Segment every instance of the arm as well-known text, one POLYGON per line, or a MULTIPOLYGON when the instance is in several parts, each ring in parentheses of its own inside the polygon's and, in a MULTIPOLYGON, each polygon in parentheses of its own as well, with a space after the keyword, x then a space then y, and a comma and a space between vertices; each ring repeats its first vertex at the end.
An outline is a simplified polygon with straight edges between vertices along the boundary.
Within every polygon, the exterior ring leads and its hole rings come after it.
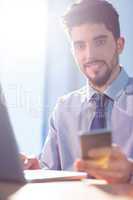
POLYGON ((40 156, 40 163, 41 167, 45 169, 49 169, 60 170, 61 168, 60 160, 57 137, 56 119, 55 115, 56 115, 55 111, 54 111, 49 121, 49 130, 48 135, 44 144, 44 146, 40 156))
POLYGON ((58 170, 62 167, 60 167, 60 163, 58 147, 57 139, 56 118, 56 108, 53 112, 49 122, 49 130, 48 135, 44 144, 43 150, 42 151, 38 159, 35 157, 29 157, 23 154, 20 154, 20 157, 24 166, 24 169, 41 169, 39 168, 48 169, 53 169, 58 170))

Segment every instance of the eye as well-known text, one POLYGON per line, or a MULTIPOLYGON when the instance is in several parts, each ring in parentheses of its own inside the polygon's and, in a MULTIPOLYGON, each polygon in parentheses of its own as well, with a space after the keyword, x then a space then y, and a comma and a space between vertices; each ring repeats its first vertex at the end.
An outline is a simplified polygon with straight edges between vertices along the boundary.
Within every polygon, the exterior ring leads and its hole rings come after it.
POLYGON ((81 43, 75 43, 74 45, 74 49, 77 50, 81 50, 85 49, 85 44, 80 42, 81 43))
POLYGON ((102 39, 95 40, 95 45, 97 46, 101 46, 105 45, 106 41, 106 39, 104 38, 100 38, 102 39))

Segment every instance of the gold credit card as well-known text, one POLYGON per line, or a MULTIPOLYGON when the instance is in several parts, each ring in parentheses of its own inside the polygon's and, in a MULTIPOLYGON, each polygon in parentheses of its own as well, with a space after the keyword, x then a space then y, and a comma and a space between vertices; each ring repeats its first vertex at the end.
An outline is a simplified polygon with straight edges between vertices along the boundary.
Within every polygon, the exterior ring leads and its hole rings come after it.
POLYGON ((111 130, 105 129, 98 129, 98 130, 86 132, 82 132, 80 135, 81 152, 81 155, 83 159, 89 159, 88 155, 88 151, 91 149, 96 148, 106 147, 110 147, 112 143, 111 132, 111 130))

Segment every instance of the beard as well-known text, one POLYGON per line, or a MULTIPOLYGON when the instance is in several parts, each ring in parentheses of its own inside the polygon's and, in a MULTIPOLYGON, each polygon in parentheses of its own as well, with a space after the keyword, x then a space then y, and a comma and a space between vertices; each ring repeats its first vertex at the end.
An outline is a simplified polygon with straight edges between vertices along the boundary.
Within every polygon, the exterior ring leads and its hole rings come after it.
POLYGON ((106 69, 104 73, 100 75, 98 75, 94 78, 88 77, 90 82, 94 85, 98 86, 102 86, 106 84, 106 83, 109 79, 112 73, 112 69, 110 69, 108 65, 106 64, 108 63, 104 63, 104 66, 106 66, 106 69))
POLYGON ((94 85, 100 87, 104 86, 110 78, 115 70, 117 65, 118 65, 119 62, 118 55, 115 51, 115 54, 114 54, 110 63, 109 65, 106 61, 102 60, 98 60, 91 62, 90 64, 90 66, 92 62, 92 64, 93 66, 93 63, 100 63, 100 64, 103 69, 101 70, 104 70, 102 74, 102 72, 96 72, 96 76, 93 78, 89 76, 88 77, 89 81, 94 85))

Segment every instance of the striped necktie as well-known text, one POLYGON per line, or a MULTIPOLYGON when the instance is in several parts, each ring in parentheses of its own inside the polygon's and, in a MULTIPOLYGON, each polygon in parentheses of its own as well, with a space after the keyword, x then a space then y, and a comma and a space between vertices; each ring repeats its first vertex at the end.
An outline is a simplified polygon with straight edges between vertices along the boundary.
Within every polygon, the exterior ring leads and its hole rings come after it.
POLYGON ((92 101, 94 101, 96 106, 95 115, 92 121, 92 123, 90 129, 90 130, 99 129, 105 128, 106 126, 105 110, 105 101, 107 98, 107 96, 103 94, 99 93, 95 94, 94 94, 92 98, 92 101))

